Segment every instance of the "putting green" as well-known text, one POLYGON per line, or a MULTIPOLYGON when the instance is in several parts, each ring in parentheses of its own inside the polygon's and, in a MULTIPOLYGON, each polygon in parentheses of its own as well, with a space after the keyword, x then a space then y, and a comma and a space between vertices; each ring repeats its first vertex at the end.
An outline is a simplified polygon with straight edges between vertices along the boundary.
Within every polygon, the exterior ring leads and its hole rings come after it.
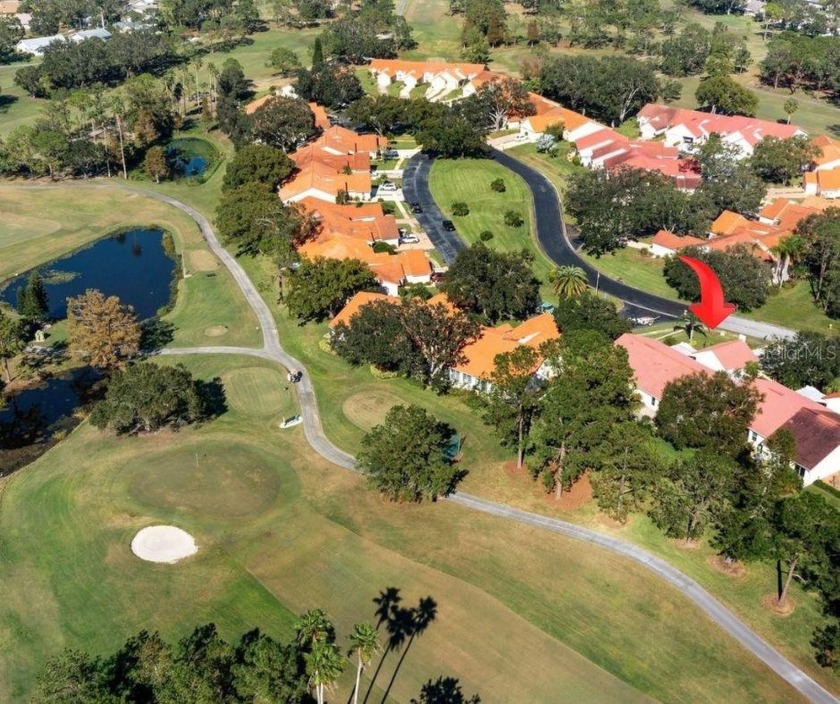
POLYGON ((377 389, 354 394, 347 398, 344 402, 342 408, 343 413, 351 422, 362 430, 369 431, 375 426, 384 422, 387 412, 395 405, 404 404, 403 400, 389 391, 377 389))
POLYGON ((173 448, 164 452, 138 457, 125 465, 129 495, 145 506, 179 514, 190 515, 205 519, 226 520, 263 513, 273 505, 279 493, 280 481, 276 472, 261 454, 243 446, 217 443, 204 443, 200 445, 173 448))
POLYGON ((239 414, 252 417, 270 418, 281 414, 290 415, 296 412, 296 405, 289 386, 281 372, 275 369, 256 367, 246 367, 229 371, 222 376, 228 405, 239 414))

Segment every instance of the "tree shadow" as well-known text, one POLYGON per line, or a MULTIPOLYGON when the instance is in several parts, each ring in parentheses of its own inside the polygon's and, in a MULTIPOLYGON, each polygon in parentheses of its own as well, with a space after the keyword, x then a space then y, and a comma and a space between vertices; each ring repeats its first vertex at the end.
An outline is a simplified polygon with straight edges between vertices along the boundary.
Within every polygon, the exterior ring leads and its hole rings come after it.
POLYGON ((6 113, 12 105, 13 105, 20 99, 16 96, 0 94, 0 113, 6 113))
POLYGON ((458 679, 451 677, 440 677, 435 681, 429 680, 423 685, 418 699, 412 699, 410 704, 480 704, 481 700, 477 693, 469 697, 465 696, 462 690, 458 679))
POLYGON ((367 704, 373 688, 387 656, 390 652, 402 651, 398 661, 382 697, 382 704, 386 701, 414 640, 426 630, 437 617, 437 602, 430 596, 422 597, 415 608, 400 606, 402 599, 399 588, 389 587, 380 592, 373 600, 376 605, 377 631, 383 624, 388 638, 386 647, 371 680, 363 701, 367 704))
POLYGON ((141 349, 147 352, 154 352, 158 351, 173 341, 175 328, 174 324, 169 321, 165 321, 158 318, 153 318, 144 322, 141 327, 141 349))
POLYGON ((827 131, 833 135, 840 137, 840 124, 832 124, 827 126, 827 131))
POLYGON ((220 377, 216 377, 209 381, 197 380, 196 382, 200 396, 204 404, 204 415, 205 419, 215 418, 225 413, 228 409, 224 389, 224 385, 220 377))

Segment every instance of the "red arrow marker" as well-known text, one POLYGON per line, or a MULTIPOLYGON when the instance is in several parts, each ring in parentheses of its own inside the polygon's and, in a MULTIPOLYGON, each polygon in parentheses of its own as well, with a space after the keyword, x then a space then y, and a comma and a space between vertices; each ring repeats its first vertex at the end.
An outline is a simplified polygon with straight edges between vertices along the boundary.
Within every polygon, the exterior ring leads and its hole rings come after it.
POLYGON ((697 274, 701 290, 701 299, 699 303, 692 304, 689 308, 710 330, 715 328, 737 309, 736 305, 725 302, 722 286, 716 274, 708 265, 701 261, 687 256, 679 255, 679 258, 697 274))

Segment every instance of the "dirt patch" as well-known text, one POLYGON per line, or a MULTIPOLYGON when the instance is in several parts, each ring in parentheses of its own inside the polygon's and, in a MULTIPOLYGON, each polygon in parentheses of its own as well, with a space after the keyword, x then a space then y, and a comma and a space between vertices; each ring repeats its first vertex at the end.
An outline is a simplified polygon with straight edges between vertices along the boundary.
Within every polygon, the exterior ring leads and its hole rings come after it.
POLYGON ((775 615, 782 617, 787 617, 795 610, 796 606, 795 602, 788 596, 783 606, 780 606, 778 602, 778 598, 776 594, 767 594, 762 599, 762 606, 775 615))
POLYGON ((593 497, 592 487, 589 478, 589 474, 584 474, 578 481, 573 484, 571 490, 563 492, 560 498, 556 499, 556 492, 546 495, 546 501, 551 505, 566 510, 574 510, 587 503, 591 502, 593 497))
POLYGON ((699 546, 699 542, 695 540, 678 539, 673 542, 679 549, 688 550, 695 550, 699 546))
POLYGON ((209 337, 218 337, 224 335, 228 332, 228 328, 225 326, 219 325, 209 327, 204 330, 204 334, 209 337))
POLYGON ((189 268, 196 271, 213 271, 218 269, 220 265, 219 261, 214 254, 204 249, 192 250, 188 252, 188 258, 189 268))
POLYGON ((631 523, 633 519, 632 516, 628 516, 624 524, 604 513, 599 512, 597 518, 598 522, 602 525, 610 529, 617 530, 622 530, 627 528, 631 523))
POLYGON ((734 560, 728 563, 720 555, 715 555, 708 558, 707 562, 712 568, 721 573, 734 578, 740 579, 746 576, 746 567, 740 561, 734 560))
POLYGON ((524 476, 528 474, 528 470, 524 464, 521 468, 517 468, 515 460, 503 463, 503 468, 506 473, 510 476, 515 477, 524 476))

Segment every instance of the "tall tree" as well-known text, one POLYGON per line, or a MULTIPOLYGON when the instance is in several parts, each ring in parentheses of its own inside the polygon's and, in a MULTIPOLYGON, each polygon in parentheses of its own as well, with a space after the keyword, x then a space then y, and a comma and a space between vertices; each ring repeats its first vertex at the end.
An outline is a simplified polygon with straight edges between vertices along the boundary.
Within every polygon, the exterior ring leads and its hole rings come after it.
POLYGON ((612 427, 600 450, 601 457, 598 469, 592 476, 593 488, 599 507, 616 520, 625 523, 630 512, 639 510, 646 496, 648 489, 658 481, 662 468, 661 456, 656 447, 649 429, 634 420, 623 420, 612 427))
POLYGON ((551 379, 542 398, 540 414, 532 432, 535 447, 529 466, 533 474, 540 477, 547 491, 555 490, 558 496, 572 485, 585 470, 597 468, 613 426, 633 419, 637 401, 633 384, 633 372, 629 365, 626 352, 622 347, 615 346, 603 334, 590 330, 579 330, 565 333, 554 356, 549 358, 549 364, 563 371, 551 379))
POLYGON ((732 459, 706 451, 701 451, 688 460, 676 460, 656 485, 652 493, 653 499, 651 515, 655 523, 671 537, 694 541, 701 537, 707 525, 719 511, 724 510, 733 480, 735 463, 732 459))
POLYGON ((725 371, 712 374, 701 372, 681 377, 666 384, 656 417, 656 422, 662 436, 679 449, 686 448, 702 449, 736 459, 746 450, 747 430, 756 413, 760 396, 752 385, 744 385, 734 382, 725 371))
POLYGON ((840 357, 835 350, 836 341, 823 334, 811 331, 799 331, 793 339, 775 339, 768 344, 761 358, 761 367, 768 376, 791 388, 799 388, 808 385, 827 391, 829 387, 840 375, 840 357))
POLYGON ((43 320, 49 311, 48 296, 41 272, 36 269, 28 276, 25 286, 17 289, 17 311, 22 318, 35 321, 43 320))
POLYGON ((3 361, 7 382, 12 381, 10 360, 22 352, 25 347, 26 331, 22 321, 16 320, 0 309, 0 357, 3 361))
POLYGON ((831 207, 819 214, 811 215, 798 223, 796 231, 807 243, 804 264, 807 270, 813 296, 820 308, 833 317, 840 317, 840 208, 831 207))
POLYGON ((304 259, 291 278, 290 290, 285 300, 290 313, 302 321, 333 317, 349 298, 360 291, 380 291, 381 285, 365 263, 354 259, 337 260, 318 257, 313 260, 304 259))
POLYGON ((588 291, 577 298, 560 297, 554 311, 554 319, 559 330, 565 334, 577 330, 594 330, 614 340, 632 329, 632 324, 629 319, 621 316, 612 301, 598 296, 593 291, 588 291))
POLYGON ((450 426, 438 420, 424 409, 416 405, 406 406, 397 405, 391 408, 387 413, 383 424, 375 426, 362 440, 362 450, 358 456, 359 465, 374 487, 394 501, 409 501, 434 500, 439 496, 445 496, 453 491, 461 475, 460 470, 453 466, 447 454, 454 431, 450 426))
POLYGON ((112 427, 118 434, 153 431, 167 425, 175 427, 196 422, 207 417, 209 413, 209 403, 203 392, 203 388, 182 365, 171 367, 159 366, 150 362, 141 362, 116 372, 110 382, 104 399, 98 403, 91 415, 91 423, 98 428, 112 427))
POLYGON ((300 99, 280 96, 276 96, 271 98, 259 107, 252 116, 253 133, 255 137, 264 143, 281 149, 285 152, 293 151, 296 145, 312 136, 316 132, 314 116, 306 102, 300 99))
POLYGON ((136 354, 139 350, 141 335, 141 329, 132 307, 123 305, 117 296, 105 297, 99 290, 88 289, 85 293, 67 300, 69 348, 71 352, 87 359, 92 366, 107 369, 121 366, 123 360, 136 354))
POLYGON ((520 253, 497 252, 488 248, 481 242, 460 251, 449 269, 444 288, 451 301, 457 306, 484 316, 492 322, 508 319, 525 319, 536 311, 540 303, 539 285, 530 268, 531 261, 526 252, 520 253))
POLYGON ((696 100, 701 107, 711 108, 712 113, 720 112, 724 114, 754 117, 758 104, 758 98, 756 94, 741 85, 729 76, 712 76, 701 81, 695 93, 696 100))
POLYGON ((236 151, 233 157, 228 160, 223 181, 223 190, 230 190, 245 185, 266 190, 274 194, 277 188, 284 180, 290 176, 294 168, 294 164, 283 151, 267 144, 249 144, 236 151))
POLYGON ((354 624, 353 632, 348 636, 350 643, 349 655, 355 655, 357 659, 357 667, 355 685, 353 691, 353 704, 358 704, 358 698, 360 687, 360 681, 363 668, 369 665, 372 657, 378 650, 380 646, 376 629, 369 623, 354 624))
POLYGON ((539 409, 539 400, 543 390, 534 375, 540 363, 540 354, 533 348, 527 345, 520 345, 514 351, 496 355, 494 362, 494 368, 489 379, 492 388, 486 395, 485 422, 493 425, 503 444, 510 444, 516 447, 517 455, 517 469, 522 467, 530 429, 539 409))

